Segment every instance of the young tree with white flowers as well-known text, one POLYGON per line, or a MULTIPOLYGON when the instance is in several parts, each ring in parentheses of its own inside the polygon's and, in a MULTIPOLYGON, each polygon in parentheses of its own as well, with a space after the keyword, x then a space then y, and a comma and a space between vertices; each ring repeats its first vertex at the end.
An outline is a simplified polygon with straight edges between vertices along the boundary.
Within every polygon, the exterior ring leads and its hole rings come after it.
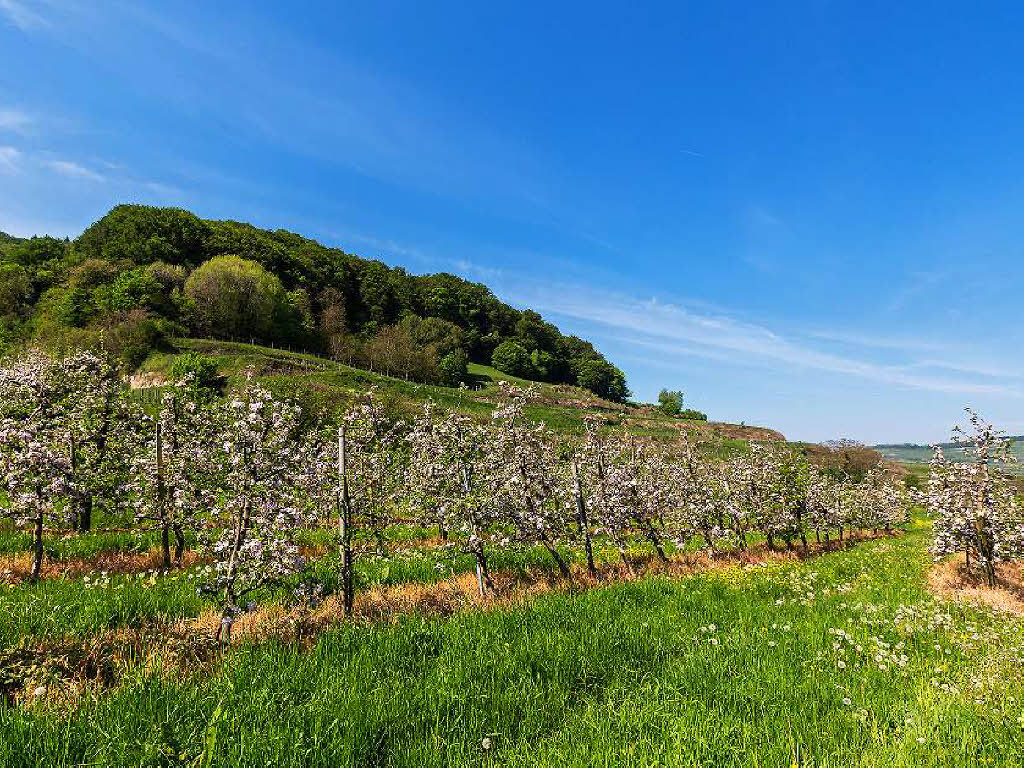
POLYGON ((295 540, 295 533, 302 523, 300 490, 293 469, 302 458, 295 435, 300 413, 298 407, 275 400, 268 391, 254 383, 250 378, 241 390, 233 394, 223 408, 221 441, 215 448, 223 473, 216 489, 218 503, 217 516, 225 528, 208 546, 216 561, 216 578, 213 586, 221 595, 222 619, 216 635, 220 642, 230 641, 232 623, 241 612, 243 599, 256 590, 296 573, 303 565, 295 540))
POLYGON ((113 362, 101 352, 81 351, 64 358, 60 363, 66 388, 59 405, 66 412, 68 431, 68 450, 75 477, 75 495, 72 508, 74 526, 81 531, 91 530, 96 511, 115 512, 129 503, 128 491, 132 460, 139 447, 145 422, 143 415, 126 397, 126 389, 113 362))
POLYGON ((223 444, 225 410, 212 402, 210 393, 199 387, 192 376, 174 383, 162 396, 159 411, 154 419, 147 418, 145 440, 134 458, 132 488, 137 522, 155 525, 161 532, 162 563, 165 568, 181 565, 188 534, 197 532, 202 525, 205 513, 216 506, 218 482, 221 476, 220 449, 223 444), (174 541, 173 559, 171 552, 171 537, 174 541))
POLYGON ((563 577, 571 577, 570 567, 555 545, 569 538, 568 525, 571 517, 565 515, 564 501, 560 496, 558 478, 559 471, 553 436, 544 426, 527 420, 524 413, 525 405, 535 392, 503 381, 500 385, 504 402, 493 414, 493 438, 491 458, 495 487, 494 502, 500 515, 504 516, 517 528, 521 540, 527 543, 540 543, 547 549, 563 577))
POLYGON ((475 557, 479 592, 482 597, 493 585, 489 572, 486 548, 487 542, 508 543, 508 537, 503 534, 488 536, 488 532, 504 519, 495 503, 496 465, 492 451, 492 430, 455 411, 439 416, 429 404, 414 422, 406 438, 409 444, 408 485, 410 505, 441 525, 451 535, 461 538, 467 551, 475 557))
POLYGON ((963 551, 967 567, 980 569, 990 587, 996 584, 995 565, 999 562, 1016 558, 1024 554, 1024 517, 1018 500, 1008 480, 1004 467, 1015 459, 1009 451, 1010 444, 1004 433, 985 421, 974 411, 968 408, 969 428, 955 427, 954 438, 963 448, 966 458, 963 462, 949 462, 938 445, 932 462, 926 498, 929 510, 935 517, 935 540, 932 551, 939 557, 963 551))
POLYGON ((33 351, 23 358, 0 368, 0 468, 7 505, 0 505, 0 512, 14 521, 17 526, 31 526, 33 548, 32 581, 39 580, 44 554, 44 533, 49 526, 66 527, 71 523, 71 500, 75 491, 73 466, 68 445, 69 427, 67 415, 60 405, 69 388, 65 365, 33 351))

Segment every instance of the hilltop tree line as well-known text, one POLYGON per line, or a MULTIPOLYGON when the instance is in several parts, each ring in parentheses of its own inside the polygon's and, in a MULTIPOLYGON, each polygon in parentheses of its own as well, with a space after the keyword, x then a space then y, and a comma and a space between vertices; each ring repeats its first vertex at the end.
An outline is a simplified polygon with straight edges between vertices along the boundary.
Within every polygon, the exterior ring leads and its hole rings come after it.
POLYGON ((172 336, 183 335, 288 346, 387 374, 432 383, 455 385, 466 379, 468 362, 492 364, 504 373, 545 382, 576 384, 614 402, 629 397, 624 375, 585 340, 564 334, 532 310, 518 310, 498 300, 486 286, 448 274, 418 275, 330 248, 291 232, 264 230, 242 222, 204 220, 181 209, 121 204, 74 239, 0 237, 0 349, 32 341, 58 351, 90 346, 100 340, 130 368, 172 336))

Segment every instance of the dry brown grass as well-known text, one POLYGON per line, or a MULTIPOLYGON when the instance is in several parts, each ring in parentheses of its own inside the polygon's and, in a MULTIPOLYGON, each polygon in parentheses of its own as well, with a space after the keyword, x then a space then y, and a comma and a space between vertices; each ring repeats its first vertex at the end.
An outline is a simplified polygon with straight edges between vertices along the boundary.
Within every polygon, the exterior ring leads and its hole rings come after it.
MULTIPOLYGON (((155 547, 144 553, 106 552, 87 558, 75 558, 64 560, 51 560, 44 557, 40 577, 44 579, 66 578, 105 573, 110 574, 134 574, 163 569, 162 551, 155 547)), ((31 573, 33 558, 32 553, 17 553, 0 556, 0 582, 17 583, 28 579, 31 573)), ((205 561, 200 555, 193 551, 186 551, 182 559, 182 568, 190 567, 205 561)))
MULTIPOLYGON (((71 558, 64 560, 54 560, 44 558, 40 579, 68 578, 105 573, 113 575, 135 574, 164 569, 160 547, 154 547, 145 553, 105 552, 86 558, 71 558)), ((31 573, 33 557, 31 551, 0 555, 0 583, 18 583, 27 580, 31 573)), ((388 546, 392 554, 416 548, 435 548, 447 545, 438 536, 432 536, 388 546)), ((299 547, 300 554, 309 559, 320 558, 336 547, 316 544, 299 547)), ((210 562, 209 558, 194 550, 188 550, 183 554, 181 569, 210 562)), ((376 546, 370 542, 356 548, 358 553, 376 552, 376 546)))
POLYGON ((996 587, 989 587, 981 575, 973 571, 967 571, 961 559, 942 561, 933 567, 928 576, 928 587, 933 593, 946 600, 957 600, 985 606, 1016 615, 1024 615, 1024 566, 1019 563, 1000 563, 996 565, 997 583, 996 587))

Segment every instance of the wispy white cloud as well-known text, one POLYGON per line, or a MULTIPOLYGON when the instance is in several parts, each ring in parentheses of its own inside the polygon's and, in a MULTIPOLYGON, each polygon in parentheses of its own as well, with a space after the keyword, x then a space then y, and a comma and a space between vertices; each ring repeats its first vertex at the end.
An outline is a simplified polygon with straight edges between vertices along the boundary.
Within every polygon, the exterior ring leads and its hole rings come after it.
MULTIPOLYGON (((428 260, 427 256, 420 248, 402 244, 388 238, 380 238, 372 235, 360 234, 351 234, 348 238, 371 249, 378 255, 383 256, 393 255, 420 260, 428 260)), ((343 239, 342 235, 335 233, 329 233, 332 238, 338 240, 343 239)))
POLYGON ((0 108, 0 131, 20 133, 25 133, 35 120, 27 113, 19 109, 11 108, 0 108))
POLYGON ((49 22, 29 3, 19 0, 0 0, 0 10, 13 26, 25 31, 48 26, 49 22))
POLYGON ((1024 370, 1017 368, 1012 368, 986 363, 978 363, 967 360, 951 359, 947 360, 931 359, 922 359, 911 364, 907 368, 920 369, 944 370, 993 378, 1018 379, 1024 379, 1024 370))
POLYGON ((19 163, 22 153, 14 147, 8 146, 0 146, 0 173, 16 173, 19 169, 19 163))
POLYGON ((973 374, 965 378, 911 371, 906 365, 880 363, 866 358, 820 351, 797 337, 787 337, 766 327, 725 315, 704 314, 679 304, 661 302, 656 299, 643 300, 614 293, 597 291, 587 287, 550 285, 544 288, 524 286, 521 297, 526 303, 542 312, 597 324, 632 334, 632 343, 660 350, 658 354, 691 355, 735 363, 767 365, 783 371, 796 367, 852 376, 904 388, 967 394, 1000 394, 1024 398, 1024 390, 996 381, 975 367, 951 363, 944 366, 947 371, 973 374))
POLYGON ((883 309, 889 313, 897 313, 914 304, 914 300, 930 291, 953 276, 952 270, 948 268, 943 269, 936 268, 926 271, 915 272, 908 275, 906 282, 893 293, 883 309))
POLYGON ((147 181, 142 183, 142 187, 146 190, 160 197, 169 199, 180 200, 185 194, 181 188, 172 185, 154 181, 147 181))
POLYGON ((919 339, 909 339, 894 335, 886 335, 882 336, 830 330, 811 330, 806 333, 811 338, 853 346, 871 349, 896 350, 923 353, 932 353, 947 348, 933 341, 919 339))
POLYGON ((47 167, 59 174, 69 178, 89 181, 94 182, 103 182, 106 178, 97 172, 86 167, 74 161, 62 160, 51 160, 46 163, 47 167))

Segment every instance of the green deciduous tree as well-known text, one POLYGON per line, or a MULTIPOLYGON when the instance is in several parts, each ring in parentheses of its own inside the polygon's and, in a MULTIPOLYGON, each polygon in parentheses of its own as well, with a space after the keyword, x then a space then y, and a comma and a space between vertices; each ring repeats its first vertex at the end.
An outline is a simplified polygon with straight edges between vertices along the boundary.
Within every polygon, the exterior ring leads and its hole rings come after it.
POLYGON ((671 416, 675 416, 680 414, 682 410, 684 395, 682 391, 671 391, 663 388, 658 396, 659 409, 664 413, 671 416))
POLYGON ((577 379, 578 384, 601 397, 617 402, 622 402, 631 394, 626 385, 624 373, 603 359, 591 359, 580 364, 577 379))
POLYGON ((272 340, 281 336, 281 329, 274 326, 286 302, 286 296, 279 279, 255 262, 230 255, 216 257, 203 264, 186 280, 184 294, 189 303, 189 312, 193 326, 199 331, 219 338, 272 340))
POLYGON ((525 378, 530 378, 535 374, 530 354, 522 344, 513 340, 506 340, 497 346, 492 355, 491 363, 497 370, 510 375, 525 378))

